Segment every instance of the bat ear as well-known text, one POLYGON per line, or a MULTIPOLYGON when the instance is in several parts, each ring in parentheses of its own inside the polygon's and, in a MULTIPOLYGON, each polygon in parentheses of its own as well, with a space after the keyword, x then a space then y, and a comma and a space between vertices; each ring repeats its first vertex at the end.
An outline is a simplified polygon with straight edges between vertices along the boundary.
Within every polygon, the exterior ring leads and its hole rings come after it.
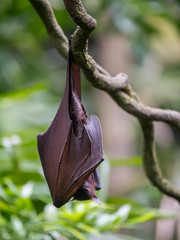
POLYGON ((92 174, 92 177, 95 184, 95 188, 96 190, 100 190, 102 188, 101 185, 99 173, 98 168, 96 168, 92 174))
POLYGON ((98 205, 101 205, 100 202, 99 198, 94 195, 92 198, 98 205))

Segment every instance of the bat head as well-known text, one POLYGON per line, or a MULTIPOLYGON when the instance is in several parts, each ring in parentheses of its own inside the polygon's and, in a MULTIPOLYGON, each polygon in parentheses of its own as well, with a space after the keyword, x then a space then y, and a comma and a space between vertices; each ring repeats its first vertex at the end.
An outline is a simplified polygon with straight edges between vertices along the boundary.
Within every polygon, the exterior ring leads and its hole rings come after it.
POLYGON ((100 201, 99 200, 96 196, 95 193, 95 184, 93 180, 92 175, 90 175, 86 181, 84 183, 77 191, 74 195, 74 199, 72 200, 80 200, 80 201, 93 199, 95 201, 99 204, 100 201))

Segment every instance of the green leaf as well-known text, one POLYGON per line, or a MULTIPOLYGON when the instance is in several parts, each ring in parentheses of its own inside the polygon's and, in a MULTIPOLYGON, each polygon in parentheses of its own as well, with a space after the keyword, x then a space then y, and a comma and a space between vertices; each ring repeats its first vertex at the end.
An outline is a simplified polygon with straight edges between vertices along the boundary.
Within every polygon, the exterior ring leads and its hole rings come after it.
POLYGON ((110 166, 113 167, 129 166, 137 166, 137 167, 142 165, 142 158, 139 156, 135 157, 134 157, 122 159, 110 159, 110 166))
POLYGON ((77 240, 87 240, 87 238, 79 231, 73 228, 69 228, 71 227, 67 228, 68 231, 75 237, 76 237, 77 240))
POLYGON ((82 222, 80 223, 78 223, 77 226, 80 230, 85 231, 88 233, 95 235, 100 234, 100 232, 95 228, 97 227, 92 227, 82 222))
POLYGON ((141 215, 139 216, 134 218, 130 218, 130 220, 128 220, 125 224, 126 226, 131 225, 137 224, 140 223, 145 222, 154 218, 156 214, 156 213, 155 211, 151 211, 143 215, 141 215))
POLYGON ((8 103, 9 105, 11 100, 13 102, 16 101, 23 101, 27 99, 34 94, 40 91, 45 89, 45 87, 46 87, 44 82, 40 82, 26 88, 15 91, 2 94, 1 93, 0 100, 0 106, 1 106, 8 103))
POLYGON ((10 204, 0 201, 0 211, 6 212, 9 213, 14 213, 15 212, 14 208, 11 208, 13 207, 8 205, 10 204))

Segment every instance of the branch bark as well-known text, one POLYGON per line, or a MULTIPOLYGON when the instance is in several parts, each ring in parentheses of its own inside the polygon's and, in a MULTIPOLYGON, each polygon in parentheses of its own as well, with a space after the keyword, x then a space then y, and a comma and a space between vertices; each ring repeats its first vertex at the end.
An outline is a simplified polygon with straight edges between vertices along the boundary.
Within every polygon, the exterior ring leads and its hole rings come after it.
POLYGON ((42 21, 43 22, 49 36, 50 37, 53 44, 60 54, 65 58, 67 58, 68 48, 68 40, 60 26, 58 24, 53 11, 48 1, 46 0, 30 0, 31 3, 34 8, 40 17, 42 21))
MULTIPOLYGON (((104 69, 96 63, 96 62, 88 53, 88 40, 91 33, 96 27, 97 21, 86 12, 80 0, 64 0, 64 3, 69 14, 78 26, 73 35, 72 40, 72 48, 73 56, 81 67, 86 77, 95 87, 105 91, 109 94, 120 107, 137 118, 142 128, 144 139, 144 148, 143 161, 145 172, 152 183, 162 192, 172 197, 180 202, 180 191, 167 180, 164 177, 159 166, 156 154, 154 138, 154 130, 153 121, 161 121, 166 123, 180 131, 180 113, 176 111, 148 107, 144 105, 136 94, 132 89, 128 81, 128 76, 123 73, 118 74, 117 76, 113 77, 104 69)), ((67 38, 58 24, 48 0, 29 0, 39 15, 46 28, 47 31, 55 47, 62 56, 67 57, 68 46, 67 43, 67 38)))

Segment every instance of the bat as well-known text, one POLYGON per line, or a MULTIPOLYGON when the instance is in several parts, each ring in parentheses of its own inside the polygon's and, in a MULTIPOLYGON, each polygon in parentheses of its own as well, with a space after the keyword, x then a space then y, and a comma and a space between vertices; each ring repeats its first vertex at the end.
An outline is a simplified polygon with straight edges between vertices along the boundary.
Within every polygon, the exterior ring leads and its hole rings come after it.
POLYGON ((38 150, 46 180, 50 191, 54 206, 60 207, 66 203, 71 199, 81 200, 87 200, 92 199, 99 203, 99 199, 95 196, 95 190, 101 189, 101 186, 99 174, 97 167, 104 160, 103 153, 101 127, 97 116, 93 115, 87 116, 86 112, 81 102, 81 89, 80 68, 73 58, 71 47, 71 38, 69 38, 69 48, 66 83, 62 101, 53 121, 45 133, 37 134, 38 150))

